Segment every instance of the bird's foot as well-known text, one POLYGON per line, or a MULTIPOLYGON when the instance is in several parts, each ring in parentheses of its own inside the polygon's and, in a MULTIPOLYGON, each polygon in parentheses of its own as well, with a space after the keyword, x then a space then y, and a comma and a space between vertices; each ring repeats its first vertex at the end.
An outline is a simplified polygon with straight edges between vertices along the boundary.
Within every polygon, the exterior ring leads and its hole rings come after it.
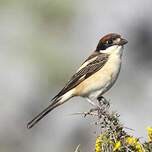
POLYGON ((102 114, 102 109, 98 106, 96 106, 96 107, 89 110, 88 114, 94 115, 99 117, 100 118, 101 118, 103 113, 102 114))
POLYGON ((93 112, 100 110, 100 107, 94 107, 96 108, 91 108, 89 111, 90 113, 93 112))
POLYGON ((104 113, 110 106, 109 100, 108 102, 103 96, 101 96, 97 98, 98 104, 94 102, 88 98, 86 98, 88 102, 92 105, 93 105, 93 108, 88 111, 90 112, 87 112, 87 114, 85 116, 89 114, 95 114, 96 113, 99 117, 100 119, 104 113))
POLYGON ((110 106, 110 104, 108 100, 102 96, 101 96, 97 98, 98 102, 100 106, 100 107, 106 109, 104 108, 109 108, 110 106))
POLYGON ((93 107, 98 108, 100 109, 100 105, 99 105, 91 100, 92 99, 86 98, 87 100, 93 107))

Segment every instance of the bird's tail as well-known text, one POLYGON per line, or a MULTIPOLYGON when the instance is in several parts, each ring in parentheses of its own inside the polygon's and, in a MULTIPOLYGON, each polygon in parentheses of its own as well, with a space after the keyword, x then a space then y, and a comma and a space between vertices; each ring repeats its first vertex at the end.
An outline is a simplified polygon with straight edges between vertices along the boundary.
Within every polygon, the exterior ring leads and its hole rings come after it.
POLYGON ((44 117, 51 111, 58 106, 62 104, 72 97, 72 95, 70 91, 68 92, 61 97, 55 99, 51 105, 50 105, 39 114, 27 124, 27 128, 30 129, 31 128, 44 117))

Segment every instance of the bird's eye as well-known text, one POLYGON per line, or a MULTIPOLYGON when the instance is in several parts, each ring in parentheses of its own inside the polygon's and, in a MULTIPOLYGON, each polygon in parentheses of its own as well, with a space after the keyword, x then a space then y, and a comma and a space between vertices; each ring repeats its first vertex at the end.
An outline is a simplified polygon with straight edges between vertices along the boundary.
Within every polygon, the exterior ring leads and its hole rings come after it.
POLYGON ((108 44, 112 44, 114 42, 112 40, 108 40, 107 43, 108 44))

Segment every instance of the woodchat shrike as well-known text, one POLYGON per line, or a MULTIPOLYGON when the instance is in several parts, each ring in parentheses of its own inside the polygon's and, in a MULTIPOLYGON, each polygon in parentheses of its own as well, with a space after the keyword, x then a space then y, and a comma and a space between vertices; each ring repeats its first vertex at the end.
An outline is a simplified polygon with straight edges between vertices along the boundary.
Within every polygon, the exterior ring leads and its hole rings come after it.
POLYGON ((40 120, 56 107, 64 103, 71 98, 75 96, 80 96, 86 98, 89 102, 93 103, 93 99, 97 99, 100 97, 113 86, 119 74, 121 66, 121 59, 124 45, 128 42, 124 39, 118 34, 112 33, 103 37, 99 42, 95 50, 85 61, 67 83, 63 89, 51 100, 52 103, 44 110, 39 114, 31 121, 30 121, 26 127, 31 128, 40 120))

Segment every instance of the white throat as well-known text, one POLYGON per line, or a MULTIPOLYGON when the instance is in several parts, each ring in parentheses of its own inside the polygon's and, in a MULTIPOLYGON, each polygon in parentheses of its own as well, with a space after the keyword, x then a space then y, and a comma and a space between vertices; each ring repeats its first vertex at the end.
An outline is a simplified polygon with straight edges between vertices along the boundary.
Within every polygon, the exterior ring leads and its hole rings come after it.
POLYGON ((100 50, 100 53, 113 53, 121 56, 123 51, 123 47, 122 46, 114 45, 115 46, 108 47, 108 48, 104 50, 100 50))

